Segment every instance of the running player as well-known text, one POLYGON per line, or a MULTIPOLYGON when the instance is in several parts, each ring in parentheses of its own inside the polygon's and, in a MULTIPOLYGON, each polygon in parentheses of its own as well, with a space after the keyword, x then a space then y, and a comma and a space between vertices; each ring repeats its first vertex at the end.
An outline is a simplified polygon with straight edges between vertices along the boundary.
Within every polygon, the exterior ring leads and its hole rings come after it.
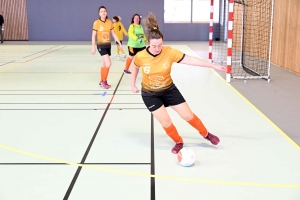
POLYGON ((213 145, 217 145, 220 141, 218 137, 208 132, 206 128, 198 117, 191 110, 180 92, 175 85, 170 75, 173 62, 210 68, 226 72, 226 67, 209 63, 196 57, 192 57, 168 46, 163 46, 163 35, 159 29, 156 17, 153 13, 150 13, 144 21, 147 28, 146 33, 149 46, 144 50, 140 52, 135 56, 134 63, 132 69, 131 88, 133 93, 140 92, 136 86, 136 78, 141 67, 142 73, 142 87, 141 92, 142 98, 147 108, 160 123, 168 135, 175 142, 175 146, 172 149, 172 153, 177 154, 183 147, 183 140, 178 133, 176 128, 173 124, 165 108, 169 106, 173 109, 186 121, 193 127, 206 139, 210 141, 213 145))

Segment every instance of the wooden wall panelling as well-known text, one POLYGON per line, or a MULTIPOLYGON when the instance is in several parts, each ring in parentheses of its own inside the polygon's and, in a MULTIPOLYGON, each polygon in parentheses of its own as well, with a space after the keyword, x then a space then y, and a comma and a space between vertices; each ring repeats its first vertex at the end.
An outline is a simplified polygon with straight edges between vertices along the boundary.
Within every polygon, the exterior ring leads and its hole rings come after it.
POLYGON ((4 36, 4 40, 28 40, 28 26, 27 17, 26 0, 0 0, 0 8, 2 12, 3 17, 4 17, 5 24, 4 36))
POLYGON ((281 67, 287 70, 295 73, 300 75, 300 14, 299 12, 300 8, 300 0, 284 0, 286 1, 275 0, 274 18, 273 29, 272 57, 272 63, 281 67))

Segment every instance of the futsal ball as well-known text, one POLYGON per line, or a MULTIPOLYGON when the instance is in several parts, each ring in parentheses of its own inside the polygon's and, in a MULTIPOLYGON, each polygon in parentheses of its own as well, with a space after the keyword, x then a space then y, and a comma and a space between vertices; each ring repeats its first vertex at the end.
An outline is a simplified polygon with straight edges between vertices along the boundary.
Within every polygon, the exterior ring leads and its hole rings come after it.
POLYGON ((178 152, 177 157, 178 161, 182 166, 187 167, 192 166, 195 162, 195 154, 193 150, 189 148, 185 148, 187 147, 183 148, 178 152))

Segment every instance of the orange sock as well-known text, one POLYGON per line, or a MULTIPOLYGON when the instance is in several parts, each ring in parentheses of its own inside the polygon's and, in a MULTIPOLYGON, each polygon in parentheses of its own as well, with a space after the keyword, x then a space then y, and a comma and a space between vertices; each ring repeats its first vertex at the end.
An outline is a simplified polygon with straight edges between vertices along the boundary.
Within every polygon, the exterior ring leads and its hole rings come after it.
POLYGON ((104 69, 103 65, 100 70, 100 81, 101 83, 103 81, 104 73, 103 67, 104 69))
POLYGON ((102 67, 101 71, 102 75, 102 81, 106 81, 108 76, 109 70, 111 68, 107 67, 102 67))
POLYGON ((189 124, 199 131, 202 136, 205 137, 206 137, 208 132, 207 130, 199 118, 194 114, 193 113, 193 118, 189 121, 187 121, 189 124))
POLYGON ((132 61, 132 59, 128 57, 126 61, 125 70, 128 70, 132 61))
POLYGON ((182 138, 180 137, 176 128, 173 124, 170 124, 172 125, 167 128, 165 128, 163 127, 166 132, 169 136, 170 137, 171 137, 174 142, 178 143, 183 142, 182 138))

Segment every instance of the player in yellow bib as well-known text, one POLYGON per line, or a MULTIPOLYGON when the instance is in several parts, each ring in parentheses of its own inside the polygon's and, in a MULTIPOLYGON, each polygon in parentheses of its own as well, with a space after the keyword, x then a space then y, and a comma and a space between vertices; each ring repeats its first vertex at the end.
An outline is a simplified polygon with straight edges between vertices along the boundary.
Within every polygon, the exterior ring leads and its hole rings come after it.
POLYGON ((111 33, 115 40, 118 44, 118 48, 122 49, 122 45, 114 31, 112 21, 108 19, 107 15, 107 11, 105 7, 101 6, 98 10, 100 18, 95 21, 93 25, 92 38, 92 48, 91 53, 94 55, 96 51, 96 47, 98 48, 97 49, 100 54, 102 58, 102 64, 100 74, 100 81, 99 85, 106 89, 108 89, 112 86, 107 83, 107 79, 110 67, 111 67, 111 62, 110 58, 111 52, 111 42, 110 35, 111 33), (96 36, 97 38, 97 46, 96 46, 95 41, 96 36))
MULTIPOLYGON (((113 16, 113 18, 112 18, 114 30, 121 44, 122 44, 123 39, 123 35, 124 33, 127 37, 128 35, 128 34, 121 21, 121 17, 119 16, 113 16)), ((119 57, 120 56, 119 52, 122 51, 120 52, 124 55, 121 56, 124 58, 126 58, 126 55, 123 49, 121 50, 118 48, 117 47, 117 52, 116 57, 119 57)))
POLYGON ((152 12, 143 20, 147 28, 146 32, 146 36, 149 46, 144 50, 136 54, 132 71, 131 88, 134 93, 140 92, 136 86, 136 78, 141 67, 142 73, 142 85, 141 94, 144 102, 148 109, 163 127, 166 132, 172 139, 175 143, 175 145, 172 149, 172 153, 177 154, 183 147, 183 140, 178 133, 176 128, 173 124, 166 110, 166 107, 170 107, 176 111, 180 116, 192 126, 199 131, 200 134, 206 139, 210 141, 213 145, 217 145, 220 141, 218 137, 208 132, 206 128, 201 121, 191 110, 180 92, 175 85, 170 75, 173 62, 191 65, 212 68, 226 72, 226 67, 209 63, 196 57, 189 56, 177 50, 167 46, 163 46, 163 35, 159 29, 156 17, 152 12))

